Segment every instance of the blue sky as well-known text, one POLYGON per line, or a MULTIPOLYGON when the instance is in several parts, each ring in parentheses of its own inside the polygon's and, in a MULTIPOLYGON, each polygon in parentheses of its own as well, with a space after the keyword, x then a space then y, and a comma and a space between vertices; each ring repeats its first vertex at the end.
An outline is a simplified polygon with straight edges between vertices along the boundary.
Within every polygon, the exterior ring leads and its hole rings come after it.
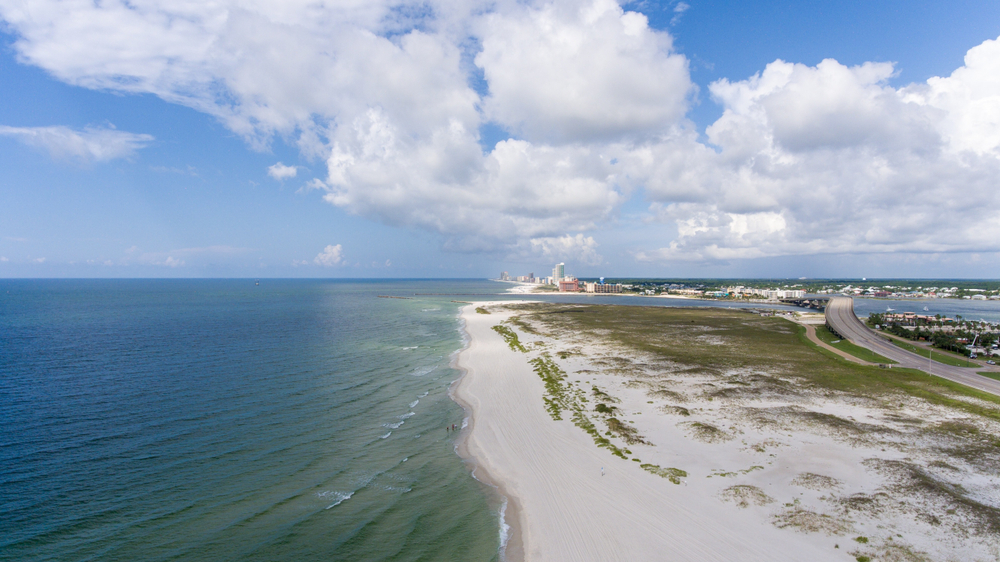
POLYGON ((190 5, 146 3, 65 6, 53 0, 22 5, 0 0, 0 100, 0 277, 477 277, 547 271, 556 260, 580 276, 780 276, 997 277, 1000 213, 998 186, 1000 87, 989 79, 1000 66, 1000 6, 995 2, 789 2, 541 3, 424 3, 430 10, 400 9, 401 2, 328 5, 322 17, 296 5, 226 4, 211 13, 190 5), (276 173, 278 162, 294 168, 294 178, 276 173))

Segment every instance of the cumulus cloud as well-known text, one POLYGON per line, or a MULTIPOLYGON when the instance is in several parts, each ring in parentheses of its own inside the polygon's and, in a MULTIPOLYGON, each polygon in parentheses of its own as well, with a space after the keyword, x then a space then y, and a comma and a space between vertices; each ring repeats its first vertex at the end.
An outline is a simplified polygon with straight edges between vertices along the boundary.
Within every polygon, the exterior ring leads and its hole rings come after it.
POLYGON ((57 159, 70 159, 85 162, 106 161, 129 156, 154 140, 153 136, 146 134, 139 134, 122 131, 112 128, 88 128, 77 130, 62 126, 36 127, 20 127, 0 126, 0 135, 11 137, 27 145, 44 149, 57 159))
POLYGON ((314 258, 313 262, 318 265, 330 267, 342 264, 343 254, 341 243, 336 245, 328 245, 314 258))
POLYGON ((1000 249, 1000 208, 992 195, 1000 179, 999 136, 968 115, 974 111, 987 122, 1000 111, 1000 87, 994 74, 1000 69, 1000 49, 993 40, 970 50, 966 66, 945 78, 896 89, 886 84, 894 70, 891 65, 868 63, 850 68, 828 59, 813 67, 776 60, 760 74, 739 82, 720 81, 711 86, 712 95, 726 108, 722 117, 707 129, 709 141, 721 150, 706 150, 694 144, 650 147, 641 164, 647 166, 647 188, 655 202, 650 209, 654 220, 673 225, 678 232, 668 246, 638 253, 638 259, 722 260, 793 254, 994 251, 1000 249))
POLYGON ((296 177, 298 170, 296 166, 286 166, 281 161, 267 168, 268 170, 268 175, 274 179, 281 181, 287 179, 296 177))
MULTIPOLYGON (((814 66, 775 60, 753 76, 718 80, 708 90, 724 114, 702 133, 684 118, 695 94, 685 57, 674 51, 670 33, 650 28, 645 17, 611 0, 498 2, 352 0, 335 4, 302 0, 274 3, 230 0, 208 3, 140 1, 77 2, 0 0, 0 14, 12 34, 19 59, 73 85, 125 93, 148 93, 213 115, 255 148, 264 150, 276 135, 296 143, 305 157, 326 160, 327 176, 302 188, 319 191, 326 202, 375 221, 439 233, 447 249, 600 262, 594 230, 615 223, 622 203, 640 189, 650 201, 647 229, 661 238, 634 252, 637 259, 706 261, 833 252, 983 252, 1000 250, 1000 205, 993 194, 1000 181, 1000 41, 987 41, 968 50, 964 65, 949 75, 898 88, 891 84, 898 70, 888 62, 847 66, 829 58, 814 66), (514 134, 483 153, 479 130, 488 122, 514 134), (482 94, 469 86, 484 79, 482 94)), ((128 155, 153 139, 107 129, 101 134, 118 140, 86 144, 99 133, 53 128, 33 130, 4 128, 0 132, 63 154, 95 161, 128 155)), ((312 263, 330 266, 341 262, 340 246, 328 246, 312 263)), ((267 170, 277 180, 293 177, 297 168, 278 163, 267 170)), ((681 1, 673 6, 677 18, 689 8, 681 1)))
POLYGON ((0 262, 8 262, 9 260, 8 258, 4 256, 0 256, 0 262))
POLYGON ((327 202, 391 223, 425 228, 445 234, 453 248, 461 250, 493 249, 516 240, 593 227, 617 206, 621 197, 609 164, 589 147, 554 147, 517 140, 502 141, 484 157, 472 133, 455 121, 422 143, 403 134, 380 112, 372 110, 340 138, 328 163, 329 173, 327 202))
POLYGON ((589 265, 599 265, 604 259, 596 252, 597 243, 594 238, 580 233, 574 236, 570 235, 555 237, 531 238, 529 243, 533 254, 546 258, 550 261, 572 261, 589 265))
POLYGON ((490 95, 485 99, 486 115, 533 140, 575 143, 657 133, 683 117, 692 88, 685 56, 672 53, 672 40, 669 34, 651 29, 644 14, 624 11, 614 0, 595 0, 589 3, 557 2, 539 7, 526 7, 509 14, 492 13, 482 24, 482 50, 474 59, 489 83, 490 95))

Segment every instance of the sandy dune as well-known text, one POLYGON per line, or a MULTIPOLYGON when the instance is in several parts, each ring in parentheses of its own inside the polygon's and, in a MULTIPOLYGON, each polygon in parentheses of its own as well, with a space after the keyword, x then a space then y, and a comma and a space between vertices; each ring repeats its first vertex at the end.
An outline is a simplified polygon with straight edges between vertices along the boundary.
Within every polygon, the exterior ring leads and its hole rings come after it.
MULTIPOLYGON (((471 342, 459 356, 458 365, 467 372, 454 389, 455 398, 471 412, 470 428, 461 450, 478 464, 477 475, 496 483, 514 505, 510 522, 516 535, 508 550, 507 560, 522 558, 533 561, 690 560, 853 560, 845 548, 843 537, 808 538, 804 534, 780 530, 749 510, 733 509, 700 485, 676 484, 641 469, 639 463, 616 457, 595 445, 591 437, 567 420, 554 421, 543 407, 543 382, 533 371, 527 354, 511 351, 499 334, 490 329, 508 317, 509 313, 477 314, 474 306, 466 306, 462 314, 471 342)), ((668 444, 674 457, 697 455, 697 446, 681 440, 668 444)))

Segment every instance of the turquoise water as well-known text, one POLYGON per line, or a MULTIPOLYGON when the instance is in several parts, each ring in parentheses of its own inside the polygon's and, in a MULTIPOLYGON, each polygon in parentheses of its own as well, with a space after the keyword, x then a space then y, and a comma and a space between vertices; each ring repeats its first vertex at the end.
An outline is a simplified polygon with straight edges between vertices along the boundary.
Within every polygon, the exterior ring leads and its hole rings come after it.
POLYGON ((449 367, 450 355, 462 346, 456 315, 458 305, 446 298, 384 299, 376 295, 503 290, 498 284, 431 281, 355 282, 210 280, 0 281, 0 559, 11 560, 496 560, 500 544, 498 506, 490 491, 473 479, 454 451, 454 435, 444 427, 462 423, 463 411, 447 397, 447 387, 459 374, 449 367))

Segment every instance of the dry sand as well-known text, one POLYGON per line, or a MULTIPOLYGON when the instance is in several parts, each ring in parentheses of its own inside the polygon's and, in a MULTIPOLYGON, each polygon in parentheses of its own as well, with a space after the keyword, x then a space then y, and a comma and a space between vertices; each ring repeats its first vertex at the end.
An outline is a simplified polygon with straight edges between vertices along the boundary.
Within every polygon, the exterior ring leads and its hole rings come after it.
MULTIPOLYGON (((827 533, 807 534, 777 527, 762 501, 769 497, 785 501, 809 490, 788 484, 788 479, 768 485, 748 464, 745 476, 705 478, 719 463, 705 461, 706 444, 686 437, 676 424, 651 422, 641 431, 655 445, 633 445, 638 457, 665 467, 682 465, 693 474, 677 484, 641 469, 640 463, 615 457, 569 420, 554 421, 543 405, 544 385, 528 361, 534 355, 512 351, 493 327, 508 318, 512 313, 476 314, 475 308, 488 303, 466 306, 461 314, 471 343, 458 357, 458 366, 466 371, 454 390, 454 397, 470 411, 470 426, 461 449, 476 465, 476 476, 495 483, 512 505, 507 514, 513 535, 506 558, 535 561, 756 560, 852 560, 850 538, 827 533), (756 488, 732 488, 753 477, 756 488), (720 489, 725 489, 729 503, 720 497, 720 489), (741 510, 733 502, 750 506, 741 510)), ((844 471, 857 473, 861 452, 851 458, 828 459, 828 446, 820 440, 803 446, 804 466, 836 464, 844 471)), ((642 397, 634 397, 620 406, 641 414, 642 397)), ((746 457, 735 442, 731 467, 746 457)), ((793 475, 804 471, 791 466, 786 469, 793 475)))

